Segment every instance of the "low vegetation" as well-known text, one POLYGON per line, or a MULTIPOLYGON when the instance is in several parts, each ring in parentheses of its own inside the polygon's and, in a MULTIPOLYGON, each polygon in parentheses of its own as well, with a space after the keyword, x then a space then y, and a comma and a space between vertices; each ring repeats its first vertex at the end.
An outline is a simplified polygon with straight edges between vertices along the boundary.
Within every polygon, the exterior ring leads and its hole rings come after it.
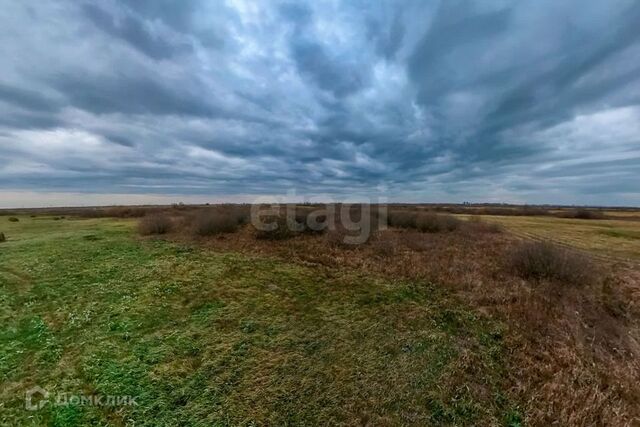
MULTIPOLYGON (((436 286, 422 281, 391 280, 346 270, 328 271, 268 257, 245 256, 178 244, 165 240, 132 238, 130 222, 106 219, 57 222, 44 219, 22 222, 10 249, 0 251, 0 322, 0 375, 2 379, 0 424, 5 425, 364 425, 520 425, 524 415, 511 397, 508 382, 504 325, 477 314, 436 286), (61 393, 136 396, 136 406, 46 405, 38 411, 25 411, 24 392, 35 384, 50 392, 50 403, 61 393)), ((232 239, 211 239, 221 243, 232 239)))
POLYGON ((417 212, 403 211, 400 210, 396 211, 392 210, 388 216, 388 224, 392 227, 403 228, 408 229, 412 229, 416 228, 417 212))
POLYGON ((452 215, 433 212, 429 211, 425 212, 411 211, 392 211, 388 214, 388 224, 393 227, 408 229, 415 229, 424 232, 433 233, 454 231, 460 227, 461 221, 452 215))
POLYGON ((264 217, 262 220, 262 225, 258 227, 254 227, 255 231, 255 238, 262 240, 284 240, 292 238, 298 234, 298 227, 304 227, 296 222, 289 220, 284 216, 278 215, 268 217, 264 217))
POLYGON ((416 218, 416 227, 419 231, 433 233, 454 231, 460 227, 461 221, 454 216, 427 212, 419 214, 416 218))
POLYGON ((601 220, 607 218, 602 211, 597 210, 580 208, 580 209, 571 210, 565 211, 560 212, 557 216, 563 218, 587 219, 588 220, 601 220))
POLYGON ((433 207, 434 210, 440 212, 446 212, 456 214, 486 215, 507 216, 551 216, 552 212, 547 208, 536 206, 527 205, 519 206, 475 206, 453 205, 447 205, 445 206, 437 206, 433 207))
POLYGON ((488 233, 501 233, 505 231, 503 226, 495 222, 488 222, 483 220, 481 216, 473 215, 475 216, 471 216, 465 225, 467 229, 470 229, 475 232, 488 233))
POLYGON ((194 233, 199 236, 210 236, 225 233, 232 233, 237 231, 240 224, 240 219, 228 213, 220 212, 213 212, 206 210, 197 214, 193 220, 194 233))
POLYGON ((534 239, 551 241, 566 246, 574 247, 592 254, 601 259, 626 260, 634 260, 640 263, 640 221, 632 216, 620 216, 616 219, 612 219, 615 212, 607 213, 607 219, 601 220, 584 220, 572 218, 559 218, 552 216, 525 217, 521 216, 483 216, 483 220, 501 225, 508 232, 524 239, 534 239))
POLYGON ((8 220, 10 222, 19 222, 19 219, 16 217, 9 217, 8 220))
POLYGON ((5 242, 6 241, 6 237, 4 233, 2 232, 0 232, 0 243, 3 242, 5 242))
MULTIPOLYGON (((31 424, 80 423, 146 423, 144 414, 155 413, 158 423, 171 424, 176 416, 190 424, 260 424, 569 425, 630 425, 640 417, 640 364, 636 342, 640 341, 640 307, 636 297, 640 275, 636 266, 616 257, 615 263, 599 255, 605 252, 640 258, 637 247, 638 222, 630 212, 625 218, 610 220, 617 211, 606 211, 607 219, 590 221, 557 217, 559 211, 549 208, 549 215, 456 215, 431 207, 391 206, 388 216, 389 229, 373 227, 369 240, 355 246, 344 241, 361 230, 335 226, 321 232, 303 227, 309 211, 323 206, 298 206, 294 228, 287 224, 285 210, 272 217, 280 230, 261 235, 248 223, 248 205, 186 206, 149 208, 139 223, 161 216, 171 224, 164 239, 141 239, 130 236, 136 222, 126 218, 52 221, 52 215, 21 216, 18 223, 4 223, 4 231, 12 237, 0 250, 0 300, 7 302, 0 314, 8 327, 0 336, 7 355, 0 354, 0 373, 9 389, 0 391, 3 400, 21 395, 26 385, 56 386, 66 390, 93 390, 97 393, 132 391, 145 397, 142 407, 111 410, 51 408, 32 415, 31 424), (237 230, 223 238, 193 238, 196 219, 206 211, 209 218, 234 218, 237 230), (21 367, 26 359, 38 369, 27 374, 21 367), (537 243, 533 240, 558 240, 563 244, 537 243), (82 275, 68 275, 82 267, 82 275)), ((20 424, 22 404, 17 397, 0 416, 0 424, 20 424)), ((354 207, 349 210, 354 222, 370 209, 354 207)), ((373 210, 372 218, 384 218, 383 212, 373 210)))
POLYGON ((515 248, 509 260, 510 265, 514 272, 523 278, 527 279, 555 281, 571 285, 588 285, 597 280, 598 275, 591 259, 587 256, 570 249, 564 248, 548 242, 525 242, 515 248))
POLYGON ((173 225, 171 218, 165 215, 161 214, 151 214, 153 215, 146 216, 141 219, 138 224, 138 230, 140 234, 145 235, 160 235, 168 233, 172 229, 173 225))

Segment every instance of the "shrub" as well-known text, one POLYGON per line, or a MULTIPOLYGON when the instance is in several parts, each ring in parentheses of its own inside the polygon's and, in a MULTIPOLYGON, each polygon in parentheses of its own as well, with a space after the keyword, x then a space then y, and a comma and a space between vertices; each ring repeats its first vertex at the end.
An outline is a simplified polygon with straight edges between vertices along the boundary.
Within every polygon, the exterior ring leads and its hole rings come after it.
POLYGON ((0 242, 4 242, 6 241, 6 237, 4 233, 0 232, 0 242))
POLYGON ((207 236, 225 233, 232 233, 238 230, 239 222, 238 218, 228 213, 204 212, 196 216, 194 222, 194 233, 200 236, 207 236))
POLYGON ((256 238, 266 240, 283 240, 291 238, 297 234, 296 225, 291 223, 291 221, 287 221, 287 218, 282 216, 270 216, 272 217, 263 218, 264 225, 272 225, 264 229, 256 229, 256 238))
POLYGON ((16 217, 10 217, 9 216, 8 221, 13 222, 19 222, 19 219, 16 217))
POLYGON ((138 224, 138 229, 139 233, 143 235, 164 234, 168 232, 172 229, 173 224, 170 218, 164 215, 158 214, 147 216, 141 219, 138 224))
POLYGON ((118 218, 139 218, 151 213, 155 210, 157 214, 160 208, 150 209, 152 208, 138 207, 116 206, 115 207, 97 208, 84 208, 72 213, 85 218, 103 218, 107 217, 118 218))
POLYGON ((320 234, 326 232, 326 227, 327 219, 326 215, 318 215, 314 220, 314 225, 309 225, 309 214, 312 212, 296 212, 294 219, 286 216, 276 215, 262 218, 262 222, 267 225, 272 224, 276 226, 274 229, 266 229, 262 230, 256 228, 256 238, 268 240, 282 240, 294 237, 299 234, 320 234))
POLYGON ((312 220, 312 224, 310 226, 310 216, 311 212, 302 212, 300 213, 296 213, 295 220, 294 229, 301 233, 308 234, 321 234, 325 232, 327 228, 327 215, 318 215, 312 220))
POLYGON ((416 222, 417 214, 416 212, 402 211, 391 211, 388 215, 388 223, 391 227, 406 228, 416 228, 416 222))
POLYGON ((514 250, 510 258, 510 265, 513 271, 522 278, 538 280, 552 280, 574 285, 590 284, 597 279, 597 272, 590 258, 577 252, 563 248, 548 242, 524 242, 514 250))
POLYGON ((343 225, 338 224, 337 226, 327 231, 326 238, 328 243, 333 246, 340 247, 348 249, 353 249, 358 245, 351 243, 355 232, 347 229, 343 225))
POLYGON ((416 221, 416 228, 420 231, 434 233, 446 231, 453 231, 460 227, 460 220, 451 215, 439 214, 429 212, 427 213, 423 213, 417 216, 416 221))
POLYGON ((582 208, 580 208, 561 215, 560 216, 568 218, 583 219, 593 220, 594 219, 604 219, 605 215, 600 211, 591 210, 582 208))
POLYGON ((504 230, 503 226, 497 223, 491 222, 486 222, 479 216, 474 215, 470 217, 466 225, 469 230, 482 233, 492 233, 496 234, 498 233, 502 233, 504 230))
POLYGON ((138 207, 112 207, 102 211, 102 216, 118 218, 138 218, 143 217, 147 213, 147 209, 138 207))
POLYGON ((233 209, 232 212, 233 217, 235 218, 238 224, 239 225, 243 225, 249 223, 250 219, 250 208, 247 206, 238 206, 233 209))
POLYGON ((279 216, 270 216, 268 217, 263 217, 262 221, 265 226, 264 228, 256 228, 256 239, 267 240, 283 240, 291 238, 295 235, 294 231, 289 228, 286 218, 279 216))
POLYGON ((525 216, 547 216, 551 213, 549 211, 540 207, 534 206, 524 205, 526 206, 521 207, 516 215, 525 216))
MULTIPOLYGON (((339 205, 336 211, 336 222, 343 221, 343 225, 349 228, 355 227, 356 226, 374 231, 378 230, 382 224, 389 224, 389 220, 386 208, 382 209, 378 206, 369 204, 348 204, 339 205), (343 210, 348 206, 348 211, 343 210), (348 218, 344 215, 348 213, 348 218), (354 224, 349 224, 350 221, 354 224)), ((411 215, 415 216, 415 212, 411 215)))

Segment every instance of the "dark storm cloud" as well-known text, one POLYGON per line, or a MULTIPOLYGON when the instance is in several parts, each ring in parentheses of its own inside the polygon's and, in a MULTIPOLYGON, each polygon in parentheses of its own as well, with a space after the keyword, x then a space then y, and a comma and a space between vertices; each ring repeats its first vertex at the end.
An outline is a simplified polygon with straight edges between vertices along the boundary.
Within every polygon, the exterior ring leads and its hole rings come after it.
POLYGON ((366 70, 353 63, 349 63, 347 58, 339 58, 331 55, 323 45, 310 34, 310 26, 313 17, 310 9, 306 6, 299 4, 285 4, 279 9, 282 16, 291 22, 295 28, 290 42, 291 54, 299 72, 319 88, 330 93, 339 98, 343 97, 359 90, 365 85, 365 74, 366 70))
POLYGON ((197 116, 208 116, 213 114, 217 109, 209 104, 206 100, 196 94, 190 93, 182 88, 176 87, 153 80, 147 76, 125 76, 114 74, 101 76, 73 75, 58 75, 52 79, 51 84, 68 98, 69 103, 75 107, 97 114, 113 113, 134 114, 179 114, 197 116))
POLYGON ((200 3, 200 0, 183 0, 179 1, 169 0, 123 0, 122 4, 142 15, 150 19, 158 19, 170 26, 183 33, 189 33, 192 29, 193 15, 197 12, 197 8, 200 3))
POLYGON ((0 184, 0 189, 39 191, 90 191, 98 193, 214 194, 280 194, 295 188, 299 194, 380 195, 399 200, 472 200, 571 203, 640 204, 640 191, 634 186, 640 176, 640 37, 640 5, 634 1, 468 1, 296 2, 110 0, 103 2, 10 2, 0 12, 0 108, 0 184))
POLYGON ((60 105, 56 100, 48 99, 37 92, 29 89, 23 89, 6 85, 0 83, 0 99, 8 104, 16 106, 33 111, 40 112, 47 112, 52 113, 59 109, 60 105))
POLYGON ((456 91, 489 92, 478 121, 460 149, 461 155, 471 162, 482 159, 492 160, 526 156, 540 150, 535 144, 523 147, 514 145, 504 139, 502 132, 522 126, 549 127, 573 117, 579 110, 591 108, 593 102, 607 102, 609 107, 639 103, 637 90, 631 97, 616 99, 608 96, 637 80, 637 67, 624 73, 608 70, 609 76, 594 83, 582 83, 582 79, 617 54, 638 43, 640 36, 636 29, 640 13, 640 4, 620 2, 609 8, 609 17, 591 16, 582 28, 570 22, 572 17, 552 3, 545 3, 545 10, 540 14, 548 20, 537 24, 536 33, 542 34, 554 24, 564 24, 558 42, 540 55, 534 52, 536 40, 529 40, 531 45, 518 45, 523 51, 513 53, 502 69, 499 64, 491 64, 488 70, 474 64, 485 53, 509 43, 509 37, 517 36, 522 29, 515 26, 514 14, 522 11, 512 4, 489 11, 482 11, 453 2, 443 2, 434 18, 435 23, 418 44, 409 60, 409 73, 418 88, 418 101, 438 114, 442 112, 439 104, 443 98, 456 91), (591 31, 587 24, 598 24, 591 31), (524 55, 530 59, 522 62, 524 55))
POLYGON ((362 71, 355 66, 330 57, 322 46, 315 42, 295 41, 292 46, 292 54, 299 71, 306 76, 321 89, 331 92, 337 97, 343 97, 359 90, 363 87, 365 78, 362 74, 362 71))
POLYGON ((374 41, 377 52, 382 56, 388 59, 392 59, 400 48, 404 37, 404 28, 400 11, 396 11, 390 24, 386 25, 378 21, 370 20, 367 23, 367 31, 370 38, 374 41))
POLYGON ((155 59, 167 59, 175 55, 179 52, 189 48, 189 45, 185 44, 173 43, 152 32, 152 31, 146 22, 131 15, 127 15, 117 18, 105 10, 93 4, 84 4, 83 9, 84 13, 95 26, 113 37, 121 39, 128 43, 135 48, 155 59))

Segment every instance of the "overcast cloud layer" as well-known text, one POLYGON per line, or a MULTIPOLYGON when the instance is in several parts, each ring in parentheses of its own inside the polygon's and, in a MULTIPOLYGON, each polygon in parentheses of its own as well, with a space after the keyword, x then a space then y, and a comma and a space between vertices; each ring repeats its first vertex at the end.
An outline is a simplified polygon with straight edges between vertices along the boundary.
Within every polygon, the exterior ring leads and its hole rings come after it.
POLYGON ((91 200, 115 193, 131 202, 173 197, 214 201, 274 194, 323 195, 337 198, 386 197, 392 201, 482 201, 579 204, 640 205, 640 2, 631 0, 427 1, 344 1, 274 2, 182 0, 62 1, 5 1, 0 9, 0 194, 0 205, 37 204, 38 191, 61 195, 58 204, 82 204, 80 193, 96 193, 91 200))

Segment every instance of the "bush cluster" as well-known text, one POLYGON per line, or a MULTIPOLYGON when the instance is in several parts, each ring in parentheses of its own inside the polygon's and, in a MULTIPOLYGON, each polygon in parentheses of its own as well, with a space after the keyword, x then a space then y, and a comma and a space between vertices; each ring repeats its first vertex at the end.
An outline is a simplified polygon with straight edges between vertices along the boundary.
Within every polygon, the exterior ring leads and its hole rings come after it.
POLYGON ((141 219, 138 224, 138 230, 140 234, 145 235, 156 235, 165 234, 172 230, 173 224, 172 220, 168 216, 161 214, 155 214, 146 216, 141 219))
POLYGON ((301 225, 296 221, 287 220, 286 216, 275 215, 268 217, 263 217, 262 221, 267 227, 256 228, 255 238, 263 240, 285 240, 293 237, 301 231, 304 226, 301 225))
POLYGON ((389 226, 393 227, 411 229, 416 227, 416 221, 417 213, 408 211, 391 211, 388 215, 388 222, 389 226))
POLYGON ((605 219, 605 215, 602 211, 582 208, 574 210, 560 213, 558 216, 565 218, 583 219, 592 220, 601 219, 605 219))
POLYGON ((393 227, 411 229, 415 229, 419 231, 433 233, 454 231, 460 227, 461 221, 453 215, 430 212, 391 211, 388 216, 388 224, 393 227))
POLYGON ((483 233, 490 233, 494 234, 501 233, 505 230, 502 225, 494 222, 485 222, 481 216, 474 215, 469 218, 466 224, 466 228, 470 229, 472 231, 483 233))
POLYGON ((219 212, 206 212, 206 211, 196 215, 193 222, 194 232, 196 235, 203 236, 208 236, 226 233, 232 233, 237 231, 242 218, 236 217, 229 213, 219 212))
POLYGON ((419 214, 416 219, 416 227, 418 231, 431 233, 446 232, 454 231, 460 227, 461 221, 457 218, 451 215, 438 214, 429 212, 419 214))
POLYGON ((513 271, 522 278, 538 280, 551 280, 573 285, 582 285, 594 282, 597 277, 597 272, 590 258, 577 252, 563 248, 548 242, 529 242, 520 244, 512 253, 509 262, 513 271))

